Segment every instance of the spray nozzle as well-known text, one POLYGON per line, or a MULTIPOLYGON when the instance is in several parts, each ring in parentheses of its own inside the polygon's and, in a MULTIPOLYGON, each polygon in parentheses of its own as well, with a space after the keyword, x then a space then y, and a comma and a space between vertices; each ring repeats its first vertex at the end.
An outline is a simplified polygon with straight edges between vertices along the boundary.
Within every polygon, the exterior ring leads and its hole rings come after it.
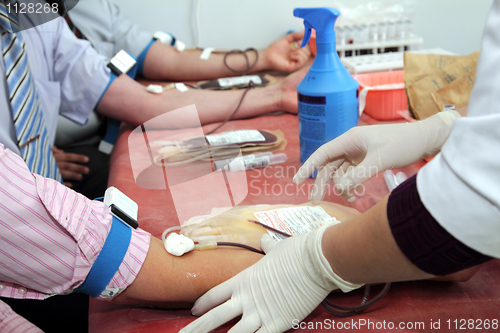
POLYGON ((295 17, 299 17, 304 19, 305 33, 301 47, 304 47, 309 41, 312 29, 316 29, 316 43, 335 43, 335 33, 334 28, 335 22, 340 13, 337 9, 324 7, 323 8, 296 8, 293 13, 295 17))
POLYGON ((301 48, 305 47, 309 41, 313 27, 306 21, 304 21, 305 31, 304 37, 301 46, 301 48))

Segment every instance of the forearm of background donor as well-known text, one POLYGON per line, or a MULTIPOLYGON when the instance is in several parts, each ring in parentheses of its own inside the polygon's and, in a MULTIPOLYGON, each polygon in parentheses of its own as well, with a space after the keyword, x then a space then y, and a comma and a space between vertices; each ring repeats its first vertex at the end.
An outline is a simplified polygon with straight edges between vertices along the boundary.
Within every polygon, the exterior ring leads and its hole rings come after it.
POLYGON ((144 304, 167 308, 189 307, 198 298, 210 289, 232 277, 258 261, 263 255, 241 249, 227 248, 220 248, 208 251, 193 251, 178 258, 167 253, 161 240, 152 237, 149 250, 143 266, 133 283, 120 295, 114 300, 119 303, 136 304, 144 304))
POLYGON ((350 220, 331 227, 326 230, 322 240, 323 253, 334 271, 345 280, 354 283, 378 283, 413 280, 432 278, 433 276, 420 270, 408 260, 399 248, 392 235, 387 216, 387 209, 388 195, 376 205, 366 212, 350 220))
MULTIPOLYGON (((242 91, 232 90, 227 91, 189 90, 185 92, 181 92, 175 89, 157 95, 147 92, 144 86, 125 75, 121 75, 110 84, 110 86, 103 96, 97 107, 97 111, 102 115, 128 123, 134 126, 138 126, 149 120, 166 113, 192 104, 196 105, 197 111, 202 125, 225 120, 236 108, 242 96, 242 91)), ((236 119, 252 117, 279 110, 281 95, 279 85, 275 85, 267 87, 249 90, 234 118, 236 119)), ((154 125, 165 129, 190 127, 195 126, 198 120, 179 118, 177 122, 160 123, 154 125)))
MULTIPOLYGON (((227 65, 238 72, 231 71, 224 63, 224 54, 216 53, 211 53, 208 59, 199 59, 203 50, 186 50, 182 52, 178 51, 172 46, 160 43, 154 43, 149 50, 146 56, 144 66, 144 76, 149 79, 158 80, 181 81, 192 81, 203 80, 242 75, 247 67, 247 62, 244 54, 232 54, 227 57, 227 65)), ((258 60, 255 66, 251 69, 250 73, 262 71, 269 69, 265 62, 264 50, 258 50, 258 60)), ((249 64, 253 64, 256 59, 256 53, 253 51, 246 51, 249 64)))

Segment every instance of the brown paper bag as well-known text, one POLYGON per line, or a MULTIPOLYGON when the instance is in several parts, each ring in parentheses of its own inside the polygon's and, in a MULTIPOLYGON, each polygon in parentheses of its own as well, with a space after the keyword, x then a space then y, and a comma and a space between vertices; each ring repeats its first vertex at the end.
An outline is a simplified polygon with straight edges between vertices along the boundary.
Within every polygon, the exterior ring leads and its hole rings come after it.
POLYGON ((470 73, 476 68, 479 52, 476 52, 466 57, 463 57, 448 65, 434 72, 423 77, 406 87, 410 108, 414 115, 418 119, 425 119, 437 113, 441 110, 434 101, 432 94, 437 91, 447 86, 463 75, 470 73))
POLYGON ((457 109, 468 105, 470 96, 475 80, 475 76, 476 70, 474 69, 473 71, 462 76, 457 79, 447 86, 431 94, 435 103, 440 110, 442 110, 444 105, 450 104, 454 104, 457 109))
POLYGON ((419 54, 406 52, 404 55, 404 81, 406 86, 409 86, 424 77, 438 70, 442 69, 446 66, 452 64, 458 60, 465 58, 464 56, 446 55, 424 54, 419 54))

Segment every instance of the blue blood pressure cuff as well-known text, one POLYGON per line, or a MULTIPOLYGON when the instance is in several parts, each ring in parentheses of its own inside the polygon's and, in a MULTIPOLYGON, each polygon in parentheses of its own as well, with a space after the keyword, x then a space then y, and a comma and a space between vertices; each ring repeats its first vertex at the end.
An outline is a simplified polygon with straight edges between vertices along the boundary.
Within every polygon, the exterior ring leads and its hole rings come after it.
POLYGON ((105 196, 94 200, 104 202, 109 208, 112 215, 112 222, 111 227, 105 242, 98 256, 85 280, 74 292, 84 293, 94 298, 98 297, 106 288, 118 270, 127 252, 132 236, 132 228, 138 228, 136 217, 138 207, 136 203, 114 187, 111 187, 106 190, 105 196))
MULTIPOLYGON (((103 94, 104 95, 114 80, 122 74, 126 74, 133 79, 134 79, 137 73, 138 67, 136 59, 126 51, 120 50, 110 61, 107 66, 111 71, 110 76, 110 80, 103 94)), ((99 150, 106 154, 110 154, 118 136, 120 122, 110 118, 105 138, 99 143, 99 150)))
POLYGON ((98 297, 106 288, 119 268, 128 249, 132 234, 132 229, 127 225, 114 216, 113 217, 112 225, 104 245, 85 280, 74 292, 84 293, 94 298, 98 297))
POLYGON ((162 31, 158 31, 153 34, 153 39, 156 40, 157 40, 164 44, 168 44, 172 46, 174 46, 176 42, 176 39, 172 34, 163 32, 162 31))
POLYGON ((149 44, 145 47, 141 53, 137 58, 137 74, 143 75, 144 65, 145 59, 148 52, 150 48, 155 42, 159 42, 165 44, 173 46, 180 51, 184 50, 185 44, 176 39, 172 34, 160 31, 156 31, 153 35, 153 37, 149 44))
POLYGON ((107 66, 111 70, 110 75, 110 79, 104 91, 99 100, 98 104, 114 80, 120 75, 125 73, 134 80, 137 73, 138 67, 136 59, 126 51, 122 50, 116 54, 110 61, 107 66))
POLYGON ((135 58, 127 52, 123 50, 121 50, 111 59, 107 66, 111 71, 113 73, 117 76, 122 75, 120 74, 125 74, 129 75, 133 80, 137 71, 137 62, 135 58))
POLYGON ((172 34, 163 32, 162 31, 158 31, 153 34, 153 39, 158 41, 164 44, 170 45, 174 47, 180 52, 184 51, 186 45, 178 39, 175 38, 172 34))
POLYGON ((144 49, 138 57, 137 60, 137 74, 142 75, 143 75, 144 71, 144 64, 146 57, 147 54, 150 48, 157 40, 155 39, 153 39, 144 49))

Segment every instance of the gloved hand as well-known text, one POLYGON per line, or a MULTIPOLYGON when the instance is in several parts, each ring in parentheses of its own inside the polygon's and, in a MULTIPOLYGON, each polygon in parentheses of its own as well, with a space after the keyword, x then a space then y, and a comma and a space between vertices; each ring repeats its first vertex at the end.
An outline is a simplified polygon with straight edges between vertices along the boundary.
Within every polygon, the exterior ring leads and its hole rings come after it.
POLYGON ((443 111, 422 121, 398 124, 361 126, 353 128, 344 134, 324 145, 314 152, 299 170, 293 180, 296 184, 300 184, 308 178, 316 169, 321 168, 317 176, 310 198, 313 203, 317 203, 322 200, 331 178, 337 191, 349 200, 354 200, 353 193, 357 186, 380 172, 390 169, 408 166, 424 158, 433 156, 440 151, 441 147, 448 137, 454 120, 461 116, 455 111, 443 111))
POLYGON ((319 305, 331 291, 339 288, 346 293, 361 286, 343 280, 333 272, 321 249, 321 240, 325 230, 331 223, 304 235, 292 237, 277 243, 266 233, 261 239, 261 247, 268 254, 258 262, 234 277, 209 291, 197 300, 192 310, 193 315, 200 315, 211 309, 213 309, 184 328, 179 332, 186 333, 190 332, 197 333, 210 331, 236 317, 242 315, 241 319, 229 332, 279 332, 283 332, 291 328, 294 324, 293 320, 302 320, 319 305))

